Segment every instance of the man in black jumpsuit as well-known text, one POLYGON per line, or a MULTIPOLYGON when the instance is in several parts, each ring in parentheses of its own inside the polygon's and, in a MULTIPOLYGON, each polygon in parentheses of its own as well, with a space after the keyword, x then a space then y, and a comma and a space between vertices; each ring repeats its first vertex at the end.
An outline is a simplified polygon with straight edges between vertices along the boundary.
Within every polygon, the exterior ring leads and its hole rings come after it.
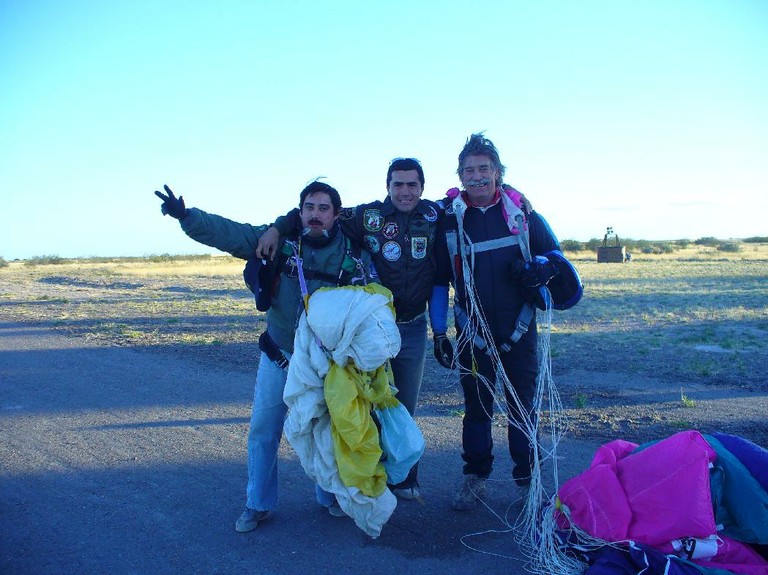
MULTIPOLYGON (((472 134, 459 156, 458 173, 463 187, 440 221, 435 247, 437 268, 435 285, 443 287, 447 298, 447 283, 453 283, 455 290, 454 312, 456 317, 458 361, 465 404, 462 439, 464 467, 464 479, 453 503, 453 509, 472 510, 485 492, 485 481, 491 473, 493 461, 492 420, 497 369, 503 369, 520 403, 515 402, 511 389, 504 385, 509 419, 520 422, 535 417, 532 406, 538 371, 537 334, 535 314, 531 305, 538 286, 548 283, 550 269, 542 255, 560 248, 558 241, 544 219, 535 212, 528 212, 518 192, 502 183, 505 168, 493 143, 481 134, 472 134), (524 317, 520 314, 527 305, 529 315, 524 317), (486 353, 492 345, 499 354, 486 353)), ((526 435, 514 423, 508 423, 508 447, 514 464, 513 477, 519 486, 529 485, 535 449, 526 435)), ((431 317, 434 332, 444 331, 441 318, 431 317)))

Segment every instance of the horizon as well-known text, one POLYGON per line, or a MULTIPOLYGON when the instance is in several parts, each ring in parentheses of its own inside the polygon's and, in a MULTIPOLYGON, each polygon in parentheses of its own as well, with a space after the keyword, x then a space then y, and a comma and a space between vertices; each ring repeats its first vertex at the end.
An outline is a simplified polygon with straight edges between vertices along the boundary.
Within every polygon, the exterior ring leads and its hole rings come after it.
MULTIPOLYGON (((11 259, 5 258, 0 253, 0 259, 9 262, 27 262, 35 260, 60 259, 66 262, 70 260, 105 260, 134 259, 141 260, 155 258, 161 258, 182 259, 186 257, 204 257, 209 256, 216 257, 220 256, 237 258, 214 248, 198 244, 202 251, 198 252, 168 253, 150 253, 138 255, 101 255, 61 256, 55 253, 38 254, 25 258, 15 258, 11 259)), ((629 238, 624 238, 619 245, 632 249, 637 243, 649 243, 659 245, 682 243, 696 244, 702 240, 713 240, 720 243, 731 242, 737 242, 741 244, 768 244, 768 236, 753 236, 742 238, 718 238, 714 236, 706 236, 699 238, 682 238, 658 240, 652 240, 629 238), (632 244, 634 246, 627 246, 625 242, 632 244)), ((595 237, 585 241, 575 240, 567 238, 559 241, 574 241, 583 244, 584 249, 592 249, 587 245, 594 242, 603 242, 601 238, 595 237)), ((39 265, 46 265, 58 262, 50 262, 44 261, 39 265)), ((564 247, 563 251, 570 251, 564 247)), ((681 250, 685 246, 680 246, 681 250)))

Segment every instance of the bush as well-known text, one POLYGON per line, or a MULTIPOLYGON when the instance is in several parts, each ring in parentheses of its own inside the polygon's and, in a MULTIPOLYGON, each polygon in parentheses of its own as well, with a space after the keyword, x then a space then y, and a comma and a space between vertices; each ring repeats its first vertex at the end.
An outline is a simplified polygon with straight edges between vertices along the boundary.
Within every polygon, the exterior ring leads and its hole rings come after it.
POLYGON ((31 266, 42 265, 50 265, 61 264, 66 262, 65 258, 63 258, 57 255, 47 255, 43 256, 35 256, 25 261, 25 265, 31 266))
POLYGON ((0 257, 0 268, 8 267, 9 264, 8 263, 1 255, 0 257))
POLYGON ((560 242, 562 251, 579 252, 584 250, 585 248, 583 243, 576 240, 564 240, 560 242))
POLYGON ((764 237, 755 236, 757 237, 752 237, 744 239, 743 242, 746 243, 768 243, 768 236, 762 236, 764 237))
POLYGON ((721 243, 717 238, 711 237, 703 237, 694 241, 694 244, 703 246, 716 247, 721 243))
POLYGON ((726 241, 721 243, 717 246, 717 250, 723 252, 733 253, 737 253, 741 251, 741 247, 740 243, 731 241, 726 241))
POLYGON ((162 254, 151 254, 144 257, 143 260, 154 263, 166 263, 170 262, 187 261, 189 260, 194 261, 209 260, 213 257, 209 254, 205 254, 195 255, 191 254, 187 255, 174 255, 166 253, 162 254))
POLYGON ((602 239, 595 238, 591 238, 585 245, 585 248, 589 250, 597 252, 597 248, 602 247, 603 242, 602 239))

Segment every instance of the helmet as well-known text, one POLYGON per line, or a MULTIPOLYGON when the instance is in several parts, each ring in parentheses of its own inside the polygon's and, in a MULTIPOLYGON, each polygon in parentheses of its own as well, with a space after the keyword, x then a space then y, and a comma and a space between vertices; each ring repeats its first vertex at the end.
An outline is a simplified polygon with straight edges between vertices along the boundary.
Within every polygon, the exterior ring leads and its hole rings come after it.
POLYGON ((577 270, 565 257, 559 250, 553 250, 544 255, 554 266, 558 272, 546 285, 551 295, 552 303, 552 307, 557 310, 563 310, 568 309, 576 305, 582 297, 583 293, 583 285, 577 270))

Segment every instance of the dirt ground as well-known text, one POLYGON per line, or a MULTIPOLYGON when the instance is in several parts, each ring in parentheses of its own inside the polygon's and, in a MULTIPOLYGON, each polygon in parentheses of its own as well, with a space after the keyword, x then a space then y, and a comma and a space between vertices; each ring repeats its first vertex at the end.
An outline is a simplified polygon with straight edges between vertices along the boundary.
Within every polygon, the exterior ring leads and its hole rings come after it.
MULTIPOLYGON (((243 509, 246 478, 246 438, 257 358, 253 339, 184 346, 168 340, 147 343, 104 328, 105 320, 93 315, 73 316, 77 297, 111 308, 110 321, 119 321, 120 289, 136 292, 136 285, 111 286, 115 299, 89 286, 62 285, 49 281, 37 296, 25 292, 25 307, 70 313, 66 322, 52 318, 50 312, 21 316, 15 295, 0 301, 0 574, 165 574, 382 573, 525 573, 526 560, 516 542, 513 527, 526 495, 513 484, 502 419, 494 428, 497 458, 487 505, 470 514, 453 512, 449 504, 461 478, 460 440, 462 402, 455 375, 428 359, 417 420, 428 444, 420 468, 422 502, 401 502, 376 541, 364 535, 351 520, 331 517, 314 502, 313 487, 287 443, 280 451, 280 506, 274 518, 247 535, 234 532, 234 521, 243 509)), ((764 354, 757 356, 749 377, 701 381, 679 377, 664 368, 672 360, 660 353, 656 370, 630 370, 607 349, 591 354, 589 362, 580 361, 581 350, 573 346, 566 354, 556 348, 554 375, 569 430, 558 448, 557 470, 560 483, 587 468, 596 447, 616 437, 642 443, 686 429, 731 432, 768 445, 768 392, 763 374, 764 354)), ((257 326, 255 320, 199 316, 192 327, 240 333, 257 326)), ((133 318, 127 329, 157 334, 160 327, 184 325, 184 317, 171 325, 165 311, 158 316, 133 318)), ((551 460, 545 467, 545 488, 550 496, 556 489, 551 460)), ((726 363, 729 355, 715 349, 702 351, 726 363)))
MULTIPOLYGON (((212 366, 186 358, 119 347, 95 345, 42 328, 18 323, 1 323, 0 328, 0 455, 0 572, 11 574, 158 574, 397 573, 524 573, 525 560, 518 550, 511 527, 522 507, 524 493, 511 482, 509 460, 500 449, 486 508, 465 514, 452 511, 449 504, 459 480, 460 396, 452 388, 427 390, 418 420, 429 446, 420 466, 423 502, 400 502, 378 540, 367 537, 348 519, 332 517, 314 503, 313 488, 288 444, 280 451, 280 507, 274 518, 248 534, 238 534, 232 526, 243 507, 246 477, 245 445, 254 374, 212 366)), ((573 475, 587 464, 597 442, 569 438, 561 444, 561 477, 573 475)), ((503 446, 503 427, 495 429, 497 442, 503 446)))

